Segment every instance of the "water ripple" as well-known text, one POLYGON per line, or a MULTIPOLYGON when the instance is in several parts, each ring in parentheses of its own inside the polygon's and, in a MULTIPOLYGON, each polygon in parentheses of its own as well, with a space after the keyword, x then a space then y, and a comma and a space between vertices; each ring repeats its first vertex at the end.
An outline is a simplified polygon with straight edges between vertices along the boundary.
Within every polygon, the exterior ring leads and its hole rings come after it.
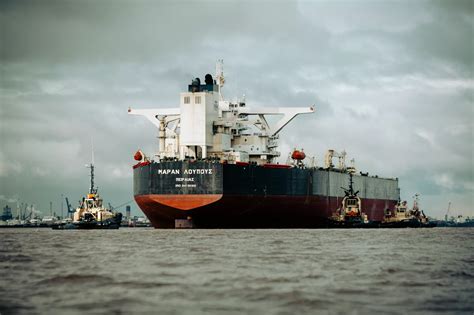
POLYGON ((0 282, 0 314, 11 314, 153 313, 170 314, 287 314, 318 313, 327 314, 474 313, 474 229, 435 228, 431 229, 369 230, 179 230, 123 229, 116 231, 65 231, 14 229, 0 230, 0 268, 2 275, 0 282))

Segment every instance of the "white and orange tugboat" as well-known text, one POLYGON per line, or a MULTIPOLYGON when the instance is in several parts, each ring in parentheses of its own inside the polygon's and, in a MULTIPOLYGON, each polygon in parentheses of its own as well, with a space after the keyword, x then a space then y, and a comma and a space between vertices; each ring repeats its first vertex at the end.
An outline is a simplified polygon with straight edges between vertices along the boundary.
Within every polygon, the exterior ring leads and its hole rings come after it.
POLYGON ((98 195, 98 188, 94 186, 94 165, 93 162, 86 167, 90 168, 90 174, 91 180, 89 192, 86 196, 82 198, 79 205, 73 214, 73 219, 71 223, 54 225, 52 229, 117 229, 120 227, 122 219, 122 214, 119 212, 114 212, 111 210, 104 207, 103 199, 98 195))

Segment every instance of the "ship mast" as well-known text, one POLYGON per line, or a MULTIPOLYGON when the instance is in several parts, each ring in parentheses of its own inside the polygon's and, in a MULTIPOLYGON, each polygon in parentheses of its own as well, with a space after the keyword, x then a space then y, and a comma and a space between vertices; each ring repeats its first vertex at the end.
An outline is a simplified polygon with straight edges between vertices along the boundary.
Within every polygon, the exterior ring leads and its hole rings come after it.
POLYGON ((354 192, 353 185, 353 173, 351 172, 349 172, 349 189, 347 189, 343 187, 341 187, 344 191, 347 197, 348 196, 358 196, 356 195, 360 192, 358 191, 354 192))
POLYGON ((414 198, 413 209, 415 211, 419 210, 419 194, 417 193, 412 197, 414 198))
POLYGON ((349 185, 349 190, 351 195, 353 195, 354 192, 353 187, 353 177, 352 173, 349 173, 349 180, 350 178, 349 185))
POLYGON ((225 80, 223 72, 223 59, 219 59, 216 64, 216 82, 218 87, 219 101, 223 101, 223 97, 221 91, 222 87, 224 86, 225 80))
POLYGON ((90 188, 89 193, 91 194, 95 194, 97 193, 97 189, 94 186, 94 150, 93 141, 91 138, 92 146, 92 150, 91 163, 86 165, 87 168, 90 168, 90 188))
POLYGON ((90 167, 90 179, 91 177, 90 184, 90 189, 89 193, 92 194, 94 194, 96 190, 94 187, 94 165, 92 163, 87 166, 89 169, 90 167))

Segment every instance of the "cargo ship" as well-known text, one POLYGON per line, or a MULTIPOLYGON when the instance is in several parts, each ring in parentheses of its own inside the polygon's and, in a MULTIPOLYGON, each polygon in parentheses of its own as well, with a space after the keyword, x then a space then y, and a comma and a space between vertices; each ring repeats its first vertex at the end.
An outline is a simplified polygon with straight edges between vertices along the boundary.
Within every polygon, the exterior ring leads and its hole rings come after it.
POLYGON ((136 163, 133 167, 133 188, 135 201, 156 228, 314 228, 327 227, 333 216, 341 210, 341 204, 345 196, 345 189, 350 175, 368 221, 383 222, 386 211, 395 209, 400 195, 398 179, 370 176, 366 173, 356 172, 355 166, 346 164, 346 152, 327 151, 323 165, 317 167, 313 160, 307 158, 303 150, 294 150, 285 164, 277 163, 279 157, 278 144, 280 132, 298 115, 315 113, 315 106, 274 108, 248 106, 244 98, 232 102, 224 99, 222 92, 225 81, 223 73, 223 64, 220 60, 216 66, 216 76, 207 74, 203 83, 196 77, 188 86, 187 91, 180 93, 179 106, 172 108, 142 109, 128 109, 128 114, 143 116, 158 128, 158 153, 149 156, 138 150, 134 156, 136 163), (336 166, 332 163, 335 157, 339 160, 336 166))

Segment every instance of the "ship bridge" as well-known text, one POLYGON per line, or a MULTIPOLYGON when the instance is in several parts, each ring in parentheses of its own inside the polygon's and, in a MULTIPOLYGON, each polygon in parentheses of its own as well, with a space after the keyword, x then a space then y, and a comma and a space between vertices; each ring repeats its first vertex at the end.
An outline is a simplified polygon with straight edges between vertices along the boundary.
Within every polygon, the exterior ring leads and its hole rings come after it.
POLYGON ((193 79, 186 92, 180 94, 179 107, 173 108, 141 109, 133 109, 129 108, 128 113, 145 117, 158 128, 159 150, 156 156, 157 160, 170 159, 205 159, 214 158, 226 163, 247 162, 253 162, 259 164, 272 163, 280 154, 278 150, 278 133, 299 114, 314 113, 314 106, 308 107, 253 108, 248 107, 244 99, 234 103, 224 100, 221 92, 224 84, 223 65, 220 60, 216 67, 216 80, 210 74, 206 74, 204 84, 197 78, 193 79), (273 125, 266 118, 270 115, 281 116, 273 125))

